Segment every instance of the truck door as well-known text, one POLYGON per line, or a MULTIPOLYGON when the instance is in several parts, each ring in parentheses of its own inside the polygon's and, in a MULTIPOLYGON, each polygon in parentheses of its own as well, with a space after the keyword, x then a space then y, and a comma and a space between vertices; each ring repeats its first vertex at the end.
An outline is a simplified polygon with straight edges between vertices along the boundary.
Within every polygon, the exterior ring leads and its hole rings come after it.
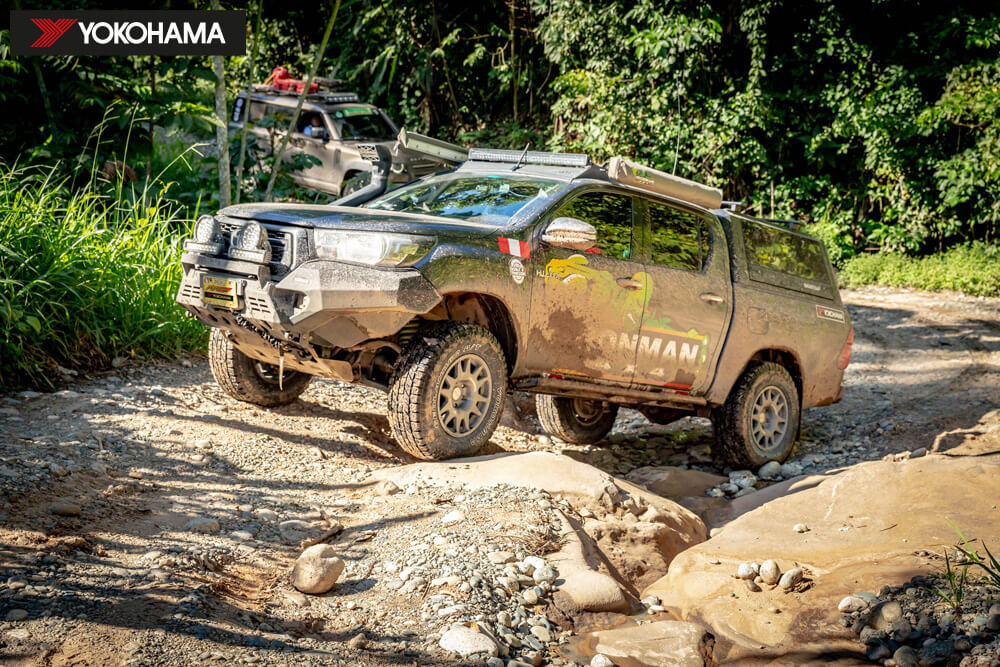
POLYGON ((590 191, 572 196, 547 215, 540 228, 556 218, 565 216, 582 220, 597 229, 597 245, 585 251, 566 250, 539 243, 538 258, 531 261, 541 272, 534 277, 530 310, 530 330, 526 366, 539 371, 630 383, 634 372, 636 337, 644 307, 646 276, 643 265, 633 259, 633 198, 626 195, 602 191, 590 191))
POLYGON ((710 385, 717 355, 728 325, 732 303, 732 290, 728 252, 722 227, 714 216, 648 199, 636 201, 648 224, 649 258, 645 266, 649 275, 648 296, 637 343, 635 383, 660 386, 686 393, 697 393, 710 385))

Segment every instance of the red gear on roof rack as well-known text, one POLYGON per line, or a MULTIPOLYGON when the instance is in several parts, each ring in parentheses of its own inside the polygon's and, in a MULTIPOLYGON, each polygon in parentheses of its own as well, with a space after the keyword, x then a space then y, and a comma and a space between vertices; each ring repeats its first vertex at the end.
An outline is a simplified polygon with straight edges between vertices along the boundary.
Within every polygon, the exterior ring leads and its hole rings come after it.
MULTIPOLYGON (((298 93, 302 93, 305 86, 304 81, 294 78, 286 67, 279 66, 274 68, 263 84, 265 87, 269 85, 278 90, 298 93)), ((314 81, 310 83, 308 92, 309 94, 316 93, 319 89, 319 84, 314 81)))

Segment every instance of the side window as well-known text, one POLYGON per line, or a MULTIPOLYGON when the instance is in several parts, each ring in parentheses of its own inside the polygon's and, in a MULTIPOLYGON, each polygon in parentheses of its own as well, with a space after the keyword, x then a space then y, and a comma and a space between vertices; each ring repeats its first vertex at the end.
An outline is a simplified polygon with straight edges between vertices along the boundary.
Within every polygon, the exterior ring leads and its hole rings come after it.
POLYGON ((826 282, 831 282, 826 267, 826 259, 823 247, 817 240, 784 232, 777 228, 745 220, 743 224, 744 236, 747 258, 751 265, 791 275, 802 279, 826 282))
POLYGON ((649 202, 648 207, 650 216, 652 261, 659 265, 672 268, 700 271, 706 262, 709 239, 709 232, 703 219, 692 213, 665 205, 649 202))
POLYGON ((632 218, 632 198, 624 195, 596 192, 589 192, 576 197, 561 207, 553 217, 573 217, 588 223, 597 228, 597 250, 603 255, 619 259, 628 259, 632 257, 633 251, 632 218))

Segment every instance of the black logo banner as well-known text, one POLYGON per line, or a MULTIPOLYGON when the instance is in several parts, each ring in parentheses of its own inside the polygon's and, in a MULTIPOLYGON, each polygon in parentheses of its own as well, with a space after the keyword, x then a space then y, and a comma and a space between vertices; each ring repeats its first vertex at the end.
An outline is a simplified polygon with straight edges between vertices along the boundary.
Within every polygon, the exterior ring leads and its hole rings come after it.
POLYGON ((235 56, 246 54, 246 12, 242 10, 205 11, 48 11, 10 10, 11 25, 10 34, 12 53, 17 56, 42 55, 180 55, 184 56, 207 55, 235 56))

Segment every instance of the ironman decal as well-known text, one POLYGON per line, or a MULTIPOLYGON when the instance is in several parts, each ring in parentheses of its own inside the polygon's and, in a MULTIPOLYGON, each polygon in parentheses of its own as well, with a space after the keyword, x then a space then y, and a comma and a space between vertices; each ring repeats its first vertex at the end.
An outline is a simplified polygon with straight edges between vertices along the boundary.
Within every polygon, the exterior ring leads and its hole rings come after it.
POLYGON ((500 251, 506 254, 521 258, 530 258, 530 247, 528 243, 514 239, 502 237, 498 237, 498 242, 500 251))

